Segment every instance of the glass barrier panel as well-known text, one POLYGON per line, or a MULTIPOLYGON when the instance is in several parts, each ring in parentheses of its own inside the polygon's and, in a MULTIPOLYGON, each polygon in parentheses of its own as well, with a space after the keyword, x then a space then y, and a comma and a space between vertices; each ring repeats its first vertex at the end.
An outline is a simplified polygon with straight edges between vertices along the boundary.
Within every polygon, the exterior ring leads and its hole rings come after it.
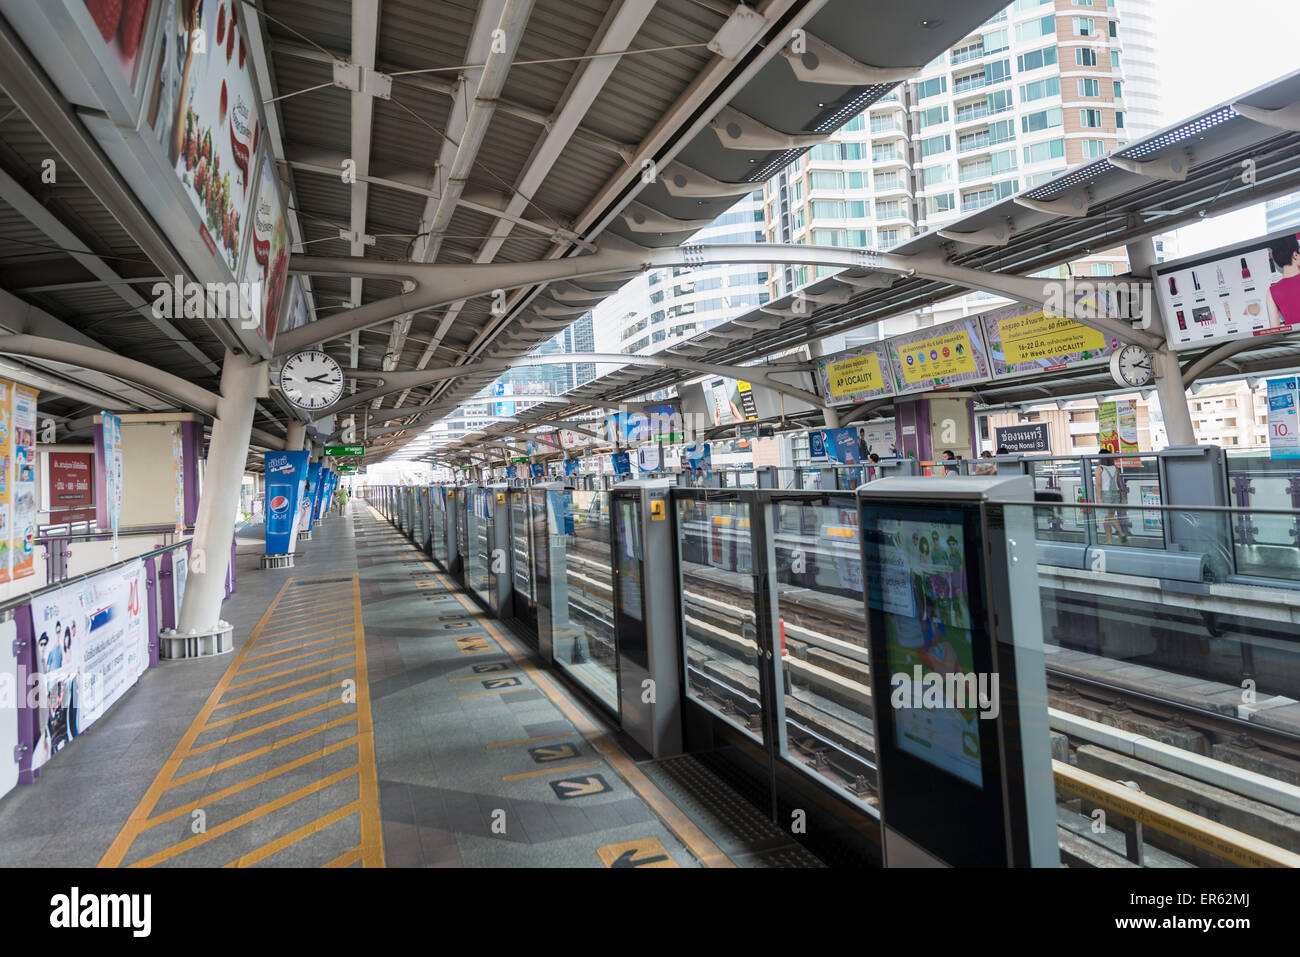
POLYGON ((769 506, 768 523, 773 539, 775 562, 773 571, 781 654, 780 668, 785 727, 782 757, 858 801, 866 801, 875 788, 875 753, 857 509, 854 497, 830 495, 813 501, 777 502, 769 506))
POLYGON ((531 561, 528 524, 529 508, 525 490, 511 491, 509 496, 510 512, 510 532, 512 541, 514 589, 519 594, 531 597, 531 561))
POLYGON ((552 567, 555 601, 551 613, 553 652, 555 663, 610 709, 617 711, 618 668, 613 620, 609 496, 607 491, 575 490, 566 497, 562 515, 556 515, 557 532, 563 533, 564 547, 555 554, 556 567, 552 567))
POLYGON ((755 612, 755 576, 750 529, 749 505, 743 502, 679 498, 676 504, 685 664, 690 697, 754 739, 762 741, 762 714, 755 612))
POLYGON ((483 490, 475 490, 473 494, 473 508, 468 520, 469 524, 469 544, 465 567, 466 584, 485 603, 491 604, 491 582, 489 573, 491 565, 489 534, 490 517, 490 507, 488 497, 493 493, 483 490))
POLYGON ((431 555, 440 562, 445 564, 447 560, 445 517, 445 503, 446 499, 445 490, 435 488, 432 492, 432 500, 430 504, 431 528, 431 555))

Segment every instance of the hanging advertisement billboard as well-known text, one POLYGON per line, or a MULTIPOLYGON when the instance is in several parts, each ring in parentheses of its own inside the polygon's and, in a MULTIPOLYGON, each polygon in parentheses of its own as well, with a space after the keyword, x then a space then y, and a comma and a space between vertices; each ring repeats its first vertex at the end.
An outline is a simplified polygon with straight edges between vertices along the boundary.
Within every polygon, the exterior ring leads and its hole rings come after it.
POLYGON ((809 447, 809 464, 815 466, 860 465, 860 449, 857 430, 851 427, 813 430, 808 433, 809 447))
POLYGON ((16 384, 11 390, 12 402, 10 423, 13 435, 13 452, 14 468, 12 478, 12 537, 10 548, 12 566, 11 577, 15 581, 35 574, 35 563, 37 520, 37 498, 35 474, 36 456, 37 390, 16 384))
POLYGON ((983 314, 981 318, 991 371, 995 377, 1012 376, 1055 371, 1108 361, 1110 355, 1120 344, 1118 340, 1075 320, 1054 315, 1038 307, 1017 304, 983 314))
POLYGON ((867 344, 816 360, 817 375, 822 395, 830 405, 856 404, 870 399, 895 394, 884 344, 867 344))
POLYGON ((1151 272, 1170 347, 1175 350, 1203 348, 1226 341, 1289 332, 1300 323, 1300 241, 1294 228, 1203 254, 1156 265, 1151 272))
POLYGON ((245 252, 240 278, 245 294, 253 297, 253 314, 263 341, 274 343, 288 275, 288 235, 272 155, 265 149, 260 155, 260 171, 250 213, 252 218, 252 240, 245 252))
POLYGON ((986 381, 991 377, 987 351, 983 340, 980 320, 977 316, 967 318, 894 337, 886 341, 895 392, 900 395, 946 388, 986 381))
POLYGON ((646 404, 643 411, 629 411, 615 413, 606 417, 606 429, 611 441, 620 445, 634 446, 649 442, 672 443, 683 441, 685 437, 680 406, 675 403, 646 404))

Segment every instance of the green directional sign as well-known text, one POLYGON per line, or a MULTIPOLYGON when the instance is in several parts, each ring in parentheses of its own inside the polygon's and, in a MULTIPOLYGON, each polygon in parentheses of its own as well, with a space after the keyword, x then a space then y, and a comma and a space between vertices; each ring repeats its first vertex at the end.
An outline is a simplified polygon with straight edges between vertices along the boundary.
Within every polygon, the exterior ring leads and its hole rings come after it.
POLYGON ((357 466, 341 465, 336 467, 336 471, 341 474, 352 473, 358 472, 357 466))
POLYGON ((361 456, 365 454, 365 447, 361 445, 343 445, 331 446, 327 445, 324 449, 325 455, 334 457, 351 456, 361 456))

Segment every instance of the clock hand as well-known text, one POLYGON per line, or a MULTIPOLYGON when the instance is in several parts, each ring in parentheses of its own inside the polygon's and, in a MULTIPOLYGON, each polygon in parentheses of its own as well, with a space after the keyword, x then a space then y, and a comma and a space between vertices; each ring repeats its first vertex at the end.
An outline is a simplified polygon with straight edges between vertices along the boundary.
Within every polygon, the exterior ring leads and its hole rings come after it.
POLYGON ((305 377, 305 381, 310 382, 324 382, 330 374, 326 373, 318 376, 311 376, 305 377))

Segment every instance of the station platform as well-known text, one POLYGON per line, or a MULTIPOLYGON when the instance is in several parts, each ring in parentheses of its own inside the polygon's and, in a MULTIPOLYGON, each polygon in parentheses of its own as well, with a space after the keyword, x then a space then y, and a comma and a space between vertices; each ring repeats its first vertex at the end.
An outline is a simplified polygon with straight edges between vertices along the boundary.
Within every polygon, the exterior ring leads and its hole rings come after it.
POLYGON ((372 507, 355 501, 343 516, 331 515, 299 549, 296 568, 261 571, 253 549, 240 549, 240 592, 225 608, 237 636, 235 652, 222 657, 163 663, 45 768, 33 785, 16 789, 0 806, 0 866, 101 867, 289 866, 298 867, 816 867, 820 862, 695 756, 636 761, 602 717, 532 660, 525 647, 463 596, 372 507))

